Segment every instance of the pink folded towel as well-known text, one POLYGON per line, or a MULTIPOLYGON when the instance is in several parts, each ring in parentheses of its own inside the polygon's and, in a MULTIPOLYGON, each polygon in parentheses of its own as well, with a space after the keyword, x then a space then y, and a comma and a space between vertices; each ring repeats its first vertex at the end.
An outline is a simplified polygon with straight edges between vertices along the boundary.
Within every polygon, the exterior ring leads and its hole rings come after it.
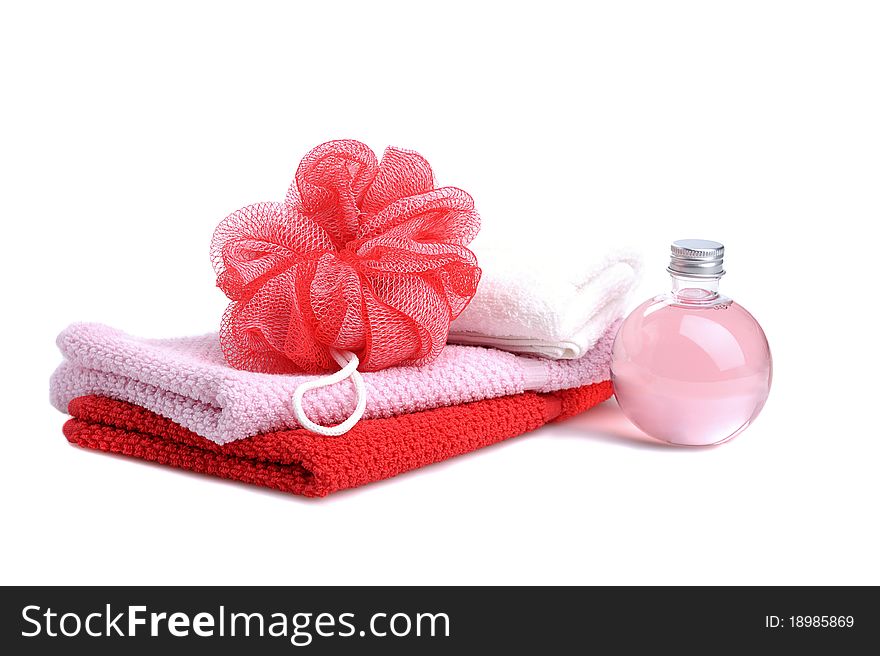
MULTIPOLYGON (((233 369, 226 364, 216 334, 174 339, 141 339, 99 324, 73 324, 61 333, 56 341, 65 358, 51 378, 51 401, 60 410, 66 413, 69 402, 78 396, 99 395, 139 405, 219 444, 271 431, 298 427, 290 402, 297 387, 316 376, 264 374, 233 369)), ((532 391, 549 392, 602 382, 610 378, 610 349, 617 326, 613 324, 598 342, 582 359, 555 361, 519 355, 483 347, 448 345, 433 363, 419 367, 398 367, 362 374, 367 388, 366 418, 379 418, 532 391)), ((333 424, 350 415, 355 399, 350 381, 309 391, 302 402, 307 415, 321 424, 333 424)))

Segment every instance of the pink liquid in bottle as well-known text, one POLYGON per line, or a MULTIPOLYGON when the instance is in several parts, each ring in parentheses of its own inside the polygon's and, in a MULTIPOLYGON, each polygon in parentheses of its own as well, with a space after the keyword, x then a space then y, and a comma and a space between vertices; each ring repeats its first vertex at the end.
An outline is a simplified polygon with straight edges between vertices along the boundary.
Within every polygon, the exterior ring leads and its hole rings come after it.
POLYGON ((743 307, 718 293, 718 282, 722 274, 723 245, 703 240, 682 240, 673 244, 673 257, 669 270, 673 278, 673 293, 648 300, 633 311, 622 324, 613 348, 612 373, 615 395, 622 410, 633 423, 650 436, 676 445, 707 445, 721 443, 739 434, 758 416, 768 396, 772 377, 772 361, 767 340, 759 324, 743 307))

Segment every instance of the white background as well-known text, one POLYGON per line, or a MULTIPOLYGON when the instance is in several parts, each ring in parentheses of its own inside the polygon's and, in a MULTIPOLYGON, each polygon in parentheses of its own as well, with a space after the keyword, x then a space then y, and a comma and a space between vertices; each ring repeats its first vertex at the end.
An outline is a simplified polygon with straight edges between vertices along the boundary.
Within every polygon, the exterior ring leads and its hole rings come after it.
POLYGON ((880 185, 880 21, 875 2, 444 3, 398 3, 19 3, 0 12, 0 193, 2 197, 2 529, 0 579, 4 583, 466 584, 470 583, 879 584, 878 480, 876 272, 880 185), (380 151, 388 144, 417 149, 433 164, 438 181, 471 191, 484 220, 484 239, 521 239, 525 267, 552 256, 554 243, 609 239, 635 244, 646 253, 646 281, 632 303, 665 290, 668 241, 696 236, 724 241, 729 252, 723 290, 749 308, 763 324, 775 356, 774 389, 757 424, 728 445, 703 451, 666 448, 646 441, 623 420, 612 402, 566 423, 451 461, 317 502, 70 447, 60 433, 64 417, 48 405, 48 376, 60 360, 53 338, 69 321, 101 321, 142 336, 172 336, 213 331, 225 304, 207 258, 211 231, 226 214, 253 201, 281 199, 301 155, 323 140, 356 137, 380 151))

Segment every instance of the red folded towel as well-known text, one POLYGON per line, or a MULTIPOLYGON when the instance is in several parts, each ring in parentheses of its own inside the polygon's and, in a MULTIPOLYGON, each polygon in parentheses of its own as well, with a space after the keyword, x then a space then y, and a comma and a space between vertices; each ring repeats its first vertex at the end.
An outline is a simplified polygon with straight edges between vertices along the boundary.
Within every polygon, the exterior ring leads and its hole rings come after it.
POLYGON ((220 445, 201 437, 168 420, 138 406, 100 396, 82 396, 69 403, 71 418, 63 428, 69 442, 88 448, 122 454, 184 469, 313 497, 317 497, 389 477, 477 449, 535 429, 548 422, 562 420, 596 405, 612 396, 610 381, 546 394, 530 392, 380 419, 363 420, 342 437, 327 438, 299 429, 268 433, 220 445))

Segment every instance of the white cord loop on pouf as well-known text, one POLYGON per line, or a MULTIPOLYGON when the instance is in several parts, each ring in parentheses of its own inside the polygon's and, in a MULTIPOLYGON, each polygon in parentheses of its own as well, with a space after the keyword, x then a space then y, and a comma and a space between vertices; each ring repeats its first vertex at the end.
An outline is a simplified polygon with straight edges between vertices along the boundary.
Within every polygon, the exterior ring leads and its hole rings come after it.
POLYGON ((362 417, 366 406, 366 389, 362 375, 357 369, 359 362, 357 355, 348 351, 339 351, 335 349, 330 349, 330 354, 342 368, 336 372, 318 379, 300 384, 293 393, 292 406, 296 419, 303 428, 320 435, 332 437, 339 436, 351 430, 362 417), (306 416, 302 406, 303 395, 310 390, 333 385, 341 382, 349 377, 354 385, 357 400, 355 409, 346 420, 336 426, 323 426, 314 422, 306 416))

